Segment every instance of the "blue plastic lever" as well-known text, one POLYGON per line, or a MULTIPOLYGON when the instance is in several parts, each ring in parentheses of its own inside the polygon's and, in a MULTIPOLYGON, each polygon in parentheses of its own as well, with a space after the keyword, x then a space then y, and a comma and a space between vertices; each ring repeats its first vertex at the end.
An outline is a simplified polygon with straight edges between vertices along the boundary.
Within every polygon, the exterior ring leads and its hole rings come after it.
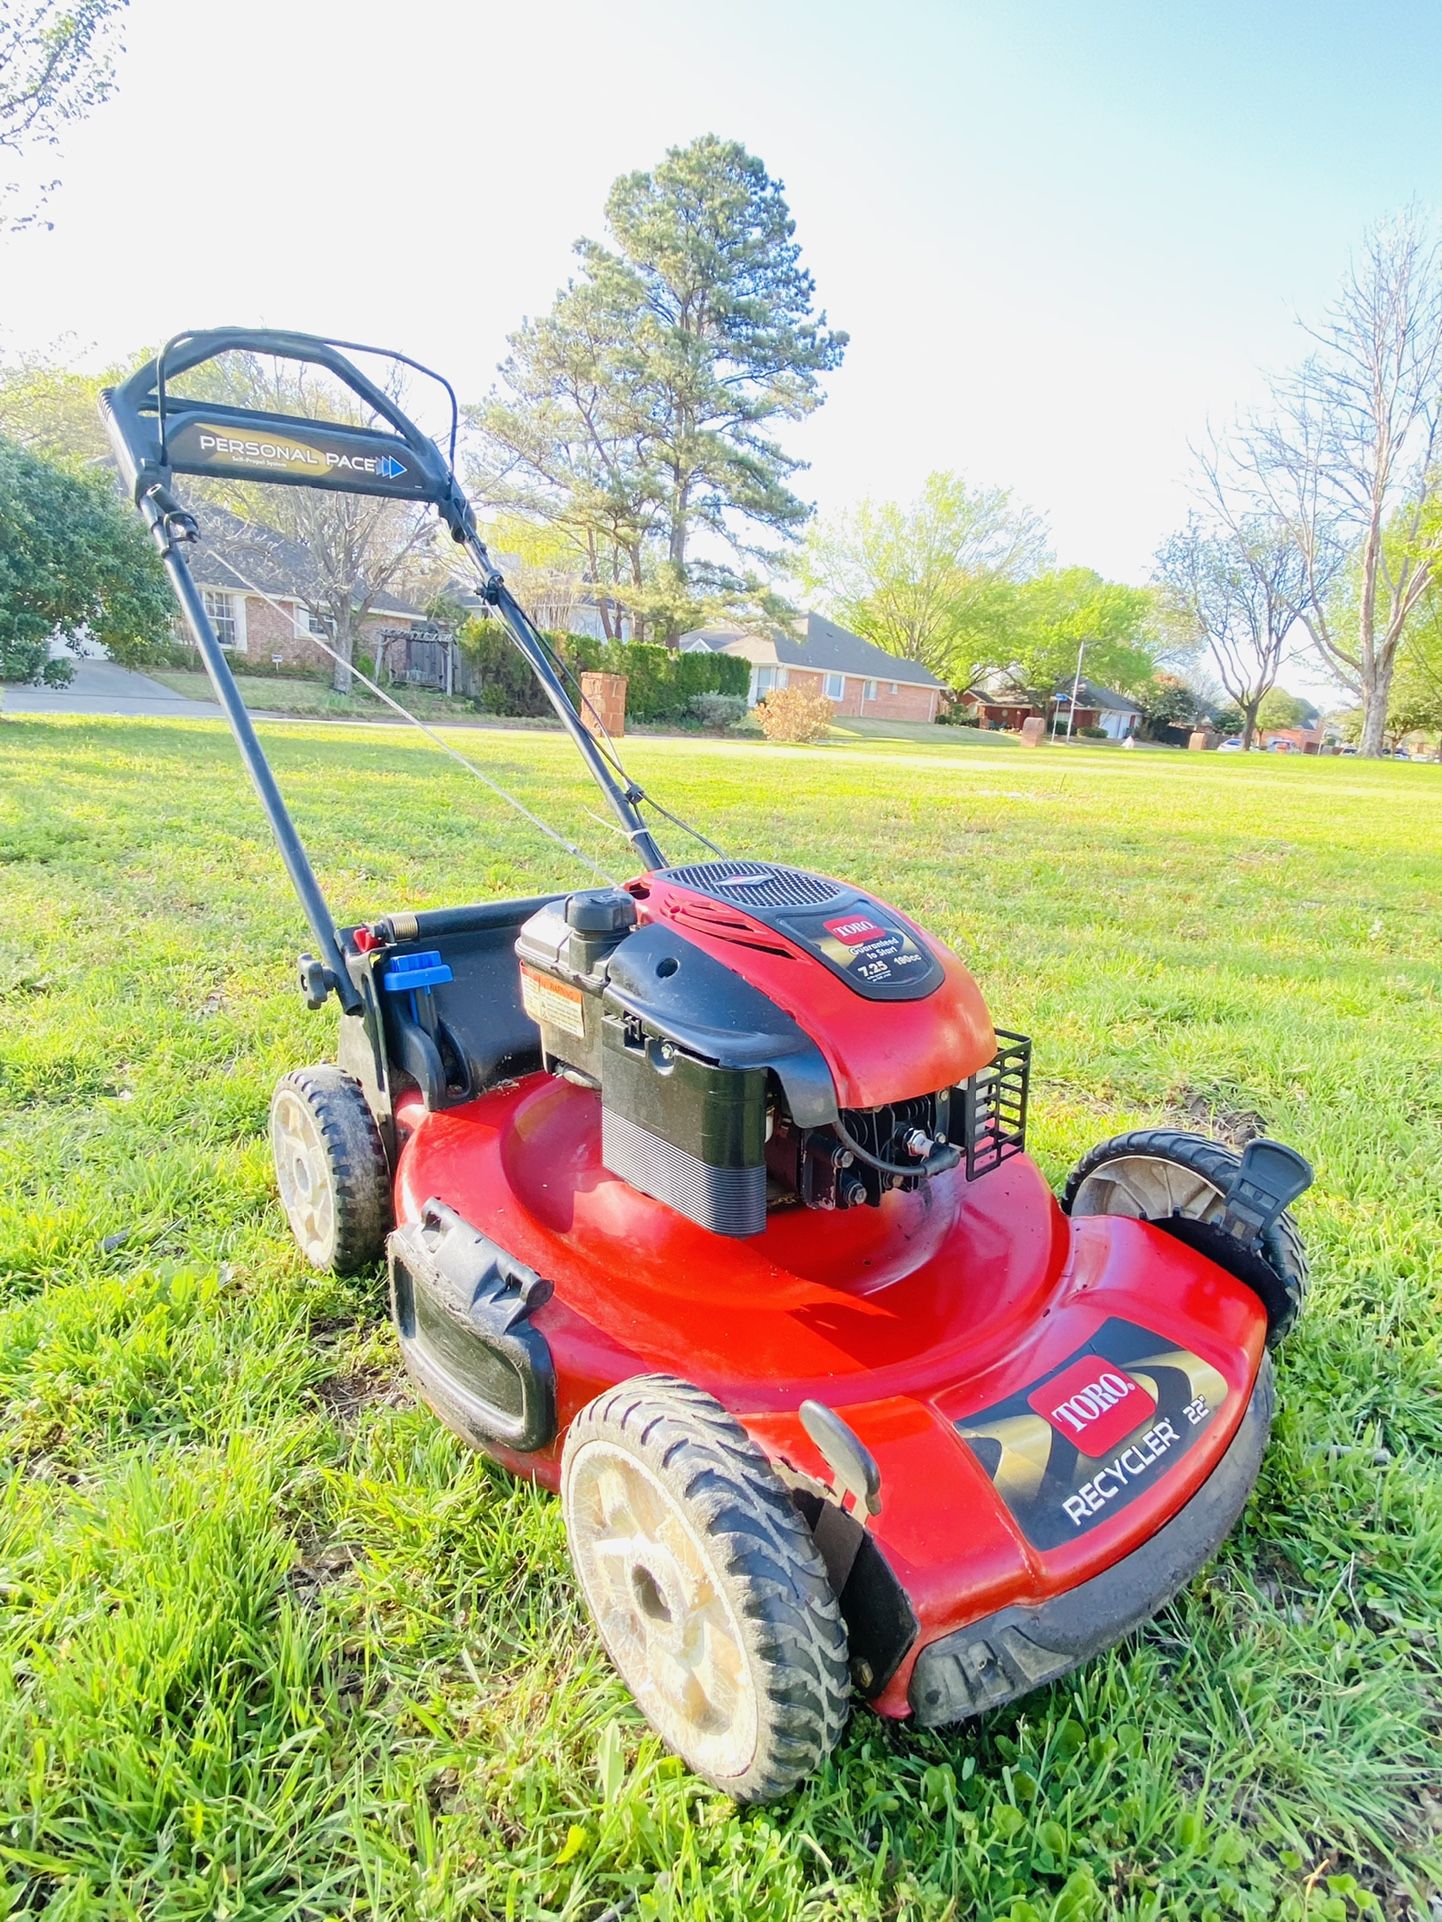
POLYGON ((395 993, 406 992, 451 982, 454 978, 452 969, 443 960, 439 951, 423 951, 414 954, 397 956, 386 965, 381 977, 382 985, 387 991, 395 993))

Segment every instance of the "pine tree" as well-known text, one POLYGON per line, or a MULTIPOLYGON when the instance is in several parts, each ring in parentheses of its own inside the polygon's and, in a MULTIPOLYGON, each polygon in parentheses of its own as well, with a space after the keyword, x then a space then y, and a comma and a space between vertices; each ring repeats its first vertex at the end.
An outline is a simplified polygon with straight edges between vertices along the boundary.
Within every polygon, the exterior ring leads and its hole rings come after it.
POLYGON ((782 184, 739 144, 708 135, 670 153, 657 169, 618 178, 605 203, 611 246, 585 239, 576 246, 581 272, 558 295, 549 315, 521 327, 502 372, 504 389, 481 413, 486 455, 482 490, 497 504, 543 515, 566 532, 601 602, 609 633, 620 610, 672 643, 706 602, 758 596, 761 588, 748 564, 769 564, 799 533, 811 511, 790 485, 803 465, 775 437, 779 423, 801 420, 823 402, 821 376, 839 366, 847 341, 815 308, 815 282, 803 266, 782 184))

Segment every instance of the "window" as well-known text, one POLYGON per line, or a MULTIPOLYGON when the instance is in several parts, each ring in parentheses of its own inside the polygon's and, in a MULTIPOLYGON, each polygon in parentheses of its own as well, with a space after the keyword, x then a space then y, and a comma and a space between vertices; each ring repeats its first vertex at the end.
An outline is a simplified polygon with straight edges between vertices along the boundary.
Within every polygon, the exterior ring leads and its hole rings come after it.
POLYGON ((753 667, 751 699, 754 703, 774 689, 784 688, 787 684, 787 669, 769 666, 753 667))
POLYGON ((845 676, 839 672, 829 672, 825 675, 824 689, 825 696, 829 699, 839 701, 844 698, 845 688, 845 676))
POLYGON ((877 680, 871 679, 864 682, 863 695, 864 700, 871 701, 877 699, 877 680))
POLYGON ((203 589, 203 603, 221 646, 230 649, 243 648, 240 622, 237 615, 237 597, 230 593, 207 589, 203 589))
POLYGON ((889 695, 896 696, 899 692, 899 687, 897 681, 889 681, 887 690, 889 695))

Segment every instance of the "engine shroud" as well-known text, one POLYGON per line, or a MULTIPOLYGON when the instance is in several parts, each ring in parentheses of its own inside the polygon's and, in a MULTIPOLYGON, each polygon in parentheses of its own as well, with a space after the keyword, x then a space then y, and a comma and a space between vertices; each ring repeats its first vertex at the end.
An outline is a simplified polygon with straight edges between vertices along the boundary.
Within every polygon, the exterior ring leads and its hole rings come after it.
POLYGON ((538 1024, 548 1066, 601 1094, 602 1161, 609 1171, 715 1232, 739 1237, 763 1232, 769 1208, 876 1206, 889 1188, 913 1189, 964 1159, 973 1174, 1023 1147, 1025 1054, 1006 1101, 999 1099, 997 1038, 976 985, 956 957, 897 910, 848 884, 777 864, 720 860, 650 873, 622 889, 576 894, 542 908, 522 928, 517 942, 525 1007, 538 1024))

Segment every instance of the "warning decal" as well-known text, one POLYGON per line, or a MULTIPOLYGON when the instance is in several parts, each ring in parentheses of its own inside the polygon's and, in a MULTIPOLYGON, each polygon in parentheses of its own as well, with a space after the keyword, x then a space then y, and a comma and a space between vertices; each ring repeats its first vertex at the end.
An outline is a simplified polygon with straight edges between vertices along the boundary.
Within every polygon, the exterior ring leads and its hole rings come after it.
POLYGON ((1170 1345, 1139 1325, 1113 1317, 1080 1349, 1044 1377, 1001 1402, 957 1422, 956 1427, 1033 1546, 1046 1550, 1090 1532, 1163 1478, 1215 1421, 1229 1394, 1226 1380, 1217 1369, 1185 1348, 1170 1345))
POLYGON ((543 975, 523 965, 520 970, 523 1006, 526 1013, 541 1026, 549 1026, 579 1038, 584 1038, 584 1015, 582 991, 578 988, 543 975))

